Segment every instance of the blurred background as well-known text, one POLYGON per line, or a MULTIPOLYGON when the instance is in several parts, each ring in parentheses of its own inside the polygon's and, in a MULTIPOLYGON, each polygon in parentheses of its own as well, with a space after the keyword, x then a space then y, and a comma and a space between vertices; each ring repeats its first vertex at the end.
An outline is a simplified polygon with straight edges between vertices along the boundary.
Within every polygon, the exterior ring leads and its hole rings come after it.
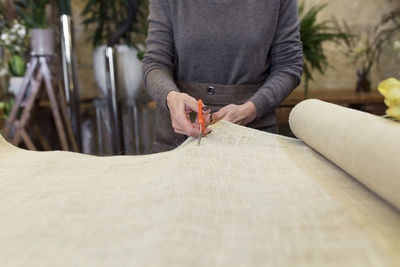
MULTIPOLYGON (((63 149, 97 155, 128 154, 146 154, 151 152, 154 124, 154 104, 145 92, 142 79, 141 62, 145 49, 145 42, 147 30, 148 0, 129 1, 125 0, 73 0, 69 1, 39 0, 14 1, 1 0, 0 11, 0 125, 6 138, 15 144, 27 149, 44 150, 63 149), (56 92, 53 98, 49 90, 56 92)), ((280 134, 292 136, 287 123, 288 115, 292 107, 305 98, 317 98, 384 116, 386 108, 377 88, 381 81, 390 77, 398 78, 400 70, 400 0, 298 0, 301 23, 301 35, 305 57, 305 69, 302 83, 276 112, 280 134)))

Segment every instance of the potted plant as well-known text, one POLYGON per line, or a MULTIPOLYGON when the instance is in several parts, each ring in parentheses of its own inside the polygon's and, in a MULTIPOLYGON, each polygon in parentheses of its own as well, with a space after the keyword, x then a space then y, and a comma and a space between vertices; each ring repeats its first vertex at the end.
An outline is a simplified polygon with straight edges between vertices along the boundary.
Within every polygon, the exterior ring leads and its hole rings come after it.
MULTIPOLYGON (((91 37, 94 50, 93 56, 94 66, 94 71, 96 82, 100 88, 100 92, 103 97, 107 95, 107 90, 105 76, 105 54, 106 46, 129 17, 128 0, 103 1, 101 0, 89 0, 81 14, 86 18, 82 23, 87 27, 94 27, 94 33, 91 37)), ((117 54, 117 59, 118 81, 121 98, 136 98, 142 87, 142 67, 141 62, 144 52, 145 37, 147 32, 147 28, 148 0, 138 0, 137 5, 136 22, 132 25, 126 28, 122 36, 117 41, 115 47, 117 54)))
MULTIPOLYGON (((396 35, 400 30, 400 7, 383 15, 380 21, 372 28, 367 30, 367 31, 356 36, 356 38, 346 39, 346 48, 343 52, 351 61, 351 63, 355 65, 357 69, 357 77, 356 92, 368 92, 371 88, 370 75, 373 68, 377 63, 379 67, 379 60, 384 48, 391 44, 391 42, 396 35)), ((342 28, 349 34, 351 34, 350 29, 346 22, 340 23, 336 21, 337 27, 342 28)))
POLYGON ((13 1, 5 1, 5 3, 0 6, 0 10, 2 15, 1 19, 0 32, 1 60, 0 59, 1 67, 1 82, 3 90, 3 99, 6 92, 4 89, 6 86, 5 77, 10 76, 8 83, 9 85, 9 90, 14 94, 16 94, 23 80, 23 77, 25 73, 26 65, 25 55, 29 45, 29 39, 26 27, 22 22, 16 11, 13 1))
POLYGON ((306 10, 305 7, 305 0, 299 5, 300 27, 300 34, 303 47, 304 63, 303 73, 305 82, 305 97, 308 94, 309 82, 313 80, 313 76, 312 71, 316 70, 322 74, 324 74, 329 65, 327 58, 324 52, 323 45, 326 42, 331 42, 338 43, 350 39, 351 35, 342 31, 331 22, 327 20, 320 22, 317 21, 318 14, 326 7, 326 4, 318 4, 306 10))
POLYGON ((25 52, 27 51, 28 47, 28 37, 26 29, 24 25, 17 20, 14 20, 12 23, 10 28, 5 28, 2 32, 0 36, 0 43, 6 51, 8 60, 8 71, 10 75, 9 84, 9 91, 15 95, 16 95, 22 83, 26 68, 25 52))
POLYGON ((49 27, 47 18, 46 13, 46 8, 49 0, 28 0, 24 1, 20 0, 16 1, 17 11, 20 15, 24 21, 26 26, 30 29, 31 37, 31 53, 39 55, 48 55, 54 53, 54 34, 53 30, 49 27))

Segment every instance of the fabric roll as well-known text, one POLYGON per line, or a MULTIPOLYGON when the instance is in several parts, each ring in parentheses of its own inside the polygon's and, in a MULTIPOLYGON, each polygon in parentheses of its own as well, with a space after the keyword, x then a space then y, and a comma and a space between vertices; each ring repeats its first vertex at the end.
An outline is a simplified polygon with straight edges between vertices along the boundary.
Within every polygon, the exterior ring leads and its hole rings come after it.
POLYGON ((311 99, 302 102, 295 107, 290 114, 289 123, 294 134, 306 144, 311 147, 351 175, 374 192, 399 209, 400 208, 400 123, 363 112, 347 108, 317 100, 311 99))

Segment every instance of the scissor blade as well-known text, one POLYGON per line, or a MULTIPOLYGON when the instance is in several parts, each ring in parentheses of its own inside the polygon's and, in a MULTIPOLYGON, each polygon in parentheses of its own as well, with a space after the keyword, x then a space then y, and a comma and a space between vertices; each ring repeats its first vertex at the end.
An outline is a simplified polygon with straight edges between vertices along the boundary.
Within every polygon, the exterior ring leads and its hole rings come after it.
POLYGON ((198 139, 198 144, 199 146, 201 141, 202 135, 202 133, 200 128, 198 139))

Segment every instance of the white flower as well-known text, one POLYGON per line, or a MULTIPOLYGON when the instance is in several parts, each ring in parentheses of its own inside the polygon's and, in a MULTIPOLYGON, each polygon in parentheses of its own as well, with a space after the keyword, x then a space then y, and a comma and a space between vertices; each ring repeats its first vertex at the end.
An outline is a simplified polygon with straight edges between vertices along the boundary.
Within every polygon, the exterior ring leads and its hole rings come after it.
POLYGON ((8 34, 6 33, 1 34, 1 37, 0 37, 2 41, 6 41, 8 38, 8 34))
POLYGON ((26 34, 26 32, 25 28, 22 28, 18 30, 17 34, 18 34, 20 38, 24 38, 26 34))
POLYGON ((12 30, 16 31, 22 26, 16 19, 15 21, 14 19, 13 24, 12 30))
POLYGON ((17 36, 13 33, 11 34, 10 35, 10 39, 11 41, 15 41, 17 38, 17 36))
POLYGON ((7 46, 11 44, 11 43, 10 39, 6 39, 4 42, 5 45, 7 46))
POLYGON ((14 49, 15 47, 15 51, 20 52, 21 50, 20 46, 15 46, 14 49))

